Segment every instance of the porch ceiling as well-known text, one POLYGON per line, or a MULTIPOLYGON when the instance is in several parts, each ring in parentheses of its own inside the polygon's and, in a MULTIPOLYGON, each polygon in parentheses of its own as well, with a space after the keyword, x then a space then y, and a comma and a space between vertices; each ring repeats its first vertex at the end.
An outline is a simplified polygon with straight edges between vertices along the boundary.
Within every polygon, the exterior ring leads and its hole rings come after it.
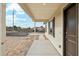
POLYGON ((44 22, 48 21, 55 11, 56 9, 57 11, 57 8, 62 4, 58 3, 45 3, 47 4, 41 3, 20 3, 22 4, 18 4, 24 9, 24 11, 30 15, 32 17, 33 21, 35 21, 42 22, 40 21, 44 22))

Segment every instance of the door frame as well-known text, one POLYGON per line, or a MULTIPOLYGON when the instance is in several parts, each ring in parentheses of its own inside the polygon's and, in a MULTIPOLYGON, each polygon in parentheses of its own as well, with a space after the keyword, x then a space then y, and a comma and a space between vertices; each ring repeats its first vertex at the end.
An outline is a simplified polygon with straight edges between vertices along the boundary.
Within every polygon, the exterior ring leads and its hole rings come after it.
POLYGON ((65 17, 65 10, 69 9, 70 8, 75 4, 76 4, 76 11, 77 17, 76 15, 77 21, 77 26, 76 24, 77 28, 77 42, 76 40, 77 44, 76 42, 77 48, 77 52, 76 52, 78 56, 78 4, 74 3, 69 3, 69 5, 68 3, 66 7, 64 7, 63 12, 63 56, 66 56, 66 47, 65 40, 66 42, 65 38, 66 34, 65 33, 66 29, 66 25, 65 27, 66 23, 65 20, 66 22, 65 17))

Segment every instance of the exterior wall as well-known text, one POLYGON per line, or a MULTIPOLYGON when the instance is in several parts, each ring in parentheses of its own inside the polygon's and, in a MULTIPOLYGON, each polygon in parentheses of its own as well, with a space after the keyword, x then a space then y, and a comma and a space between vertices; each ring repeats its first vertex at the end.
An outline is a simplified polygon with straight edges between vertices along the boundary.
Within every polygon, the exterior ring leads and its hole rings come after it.
POLYGON ((0 50, 0 55, 4 55, 4 49, 5 51, 4 47, 5 46, 1 44, 3 42, 4 42, 6 34, 6 25, 5 20, 6 16, 5 18, 6 15, 5 12, 6 14, 5 10, 6 11, 5 7, 6 9, 6 5, 2 3, 0 3, 0 50))
POLYGON ((79 55, 79 3, 78 5, 78 57, 79 55))
MULTIPOLYGON (((52 43, 57 50, 60 54, 61 55, 63 55, 63 8, 68 4, 62 4, 56 11, 52 17, 55 17, 55 38, 53 38, 53 35, 52 37, 49 33, 48 34, 49 30, 47 25, 47 33, 45 34, 52 43), (62 47, 59 47, 60 46, 62 47)), ((54 18, 49 19, 52 20, 54 18)), ((48 26, 48 23, 47 24, 48 26)))

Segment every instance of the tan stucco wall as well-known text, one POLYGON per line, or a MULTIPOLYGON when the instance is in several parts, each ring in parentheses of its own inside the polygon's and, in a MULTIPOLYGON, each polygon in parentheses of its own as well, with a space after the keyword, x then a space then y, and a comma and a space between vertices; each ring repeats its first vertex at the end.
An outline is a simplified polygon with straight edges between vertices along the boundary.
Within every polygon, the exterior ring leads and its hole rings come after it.
POLYGON ((5 10, 6 6, 6 5, 2 3, 0 3, 0 55, 4 55, 4 49, 5 51, 4 47, 5 49, 4 45, 1 45, 1 43, 5 41, 6 31, 6 22, 5 24, 6 20, 6 11, 5 13, 6 9, 5 10))
MULTIPOLYGON (((79 3, 78 5, 78 43, 79 41, 79 3)), ((78 44, 78 57, 79 55, 79 42, 78 44)))
MULTIPOLYGON (((62 4, 56 11, 52 17, 56 16, 55 17, 55 38, 52 38, 54 37, 49 34, 48 33, 49 30, 47 28, 47 32, 46 35, 48 38, 52 43, 57 50, 60 54, 61 55, 63 55, 63 8, 68 4, 62 4), (61 45, 61 48, 59 48, 59 45, 61 45)), ((51 17, 50 21, 52 19, 51 17)), ((47 25, 47 27, 48 27, 48 26, 47 25)))

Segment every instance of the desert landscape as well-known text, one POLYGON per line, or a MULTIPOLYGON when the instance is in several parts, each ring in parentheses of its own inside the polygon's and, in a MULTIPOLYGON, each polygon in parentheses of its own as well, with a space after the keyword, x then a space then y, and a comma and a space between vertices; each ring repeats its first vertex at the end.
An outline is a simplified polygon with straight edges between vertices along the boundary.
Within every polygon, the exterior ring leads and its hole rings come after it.
POLYGON ((5 49, 5 55, 8 56, 22 56, 26 55, 33 42, 33 41, 35 38, 33 37, 38 37, 33 35, 29 35, 24 37, 12 36, 6 36, 6 39, 4 44, 6 48, 5 49))

